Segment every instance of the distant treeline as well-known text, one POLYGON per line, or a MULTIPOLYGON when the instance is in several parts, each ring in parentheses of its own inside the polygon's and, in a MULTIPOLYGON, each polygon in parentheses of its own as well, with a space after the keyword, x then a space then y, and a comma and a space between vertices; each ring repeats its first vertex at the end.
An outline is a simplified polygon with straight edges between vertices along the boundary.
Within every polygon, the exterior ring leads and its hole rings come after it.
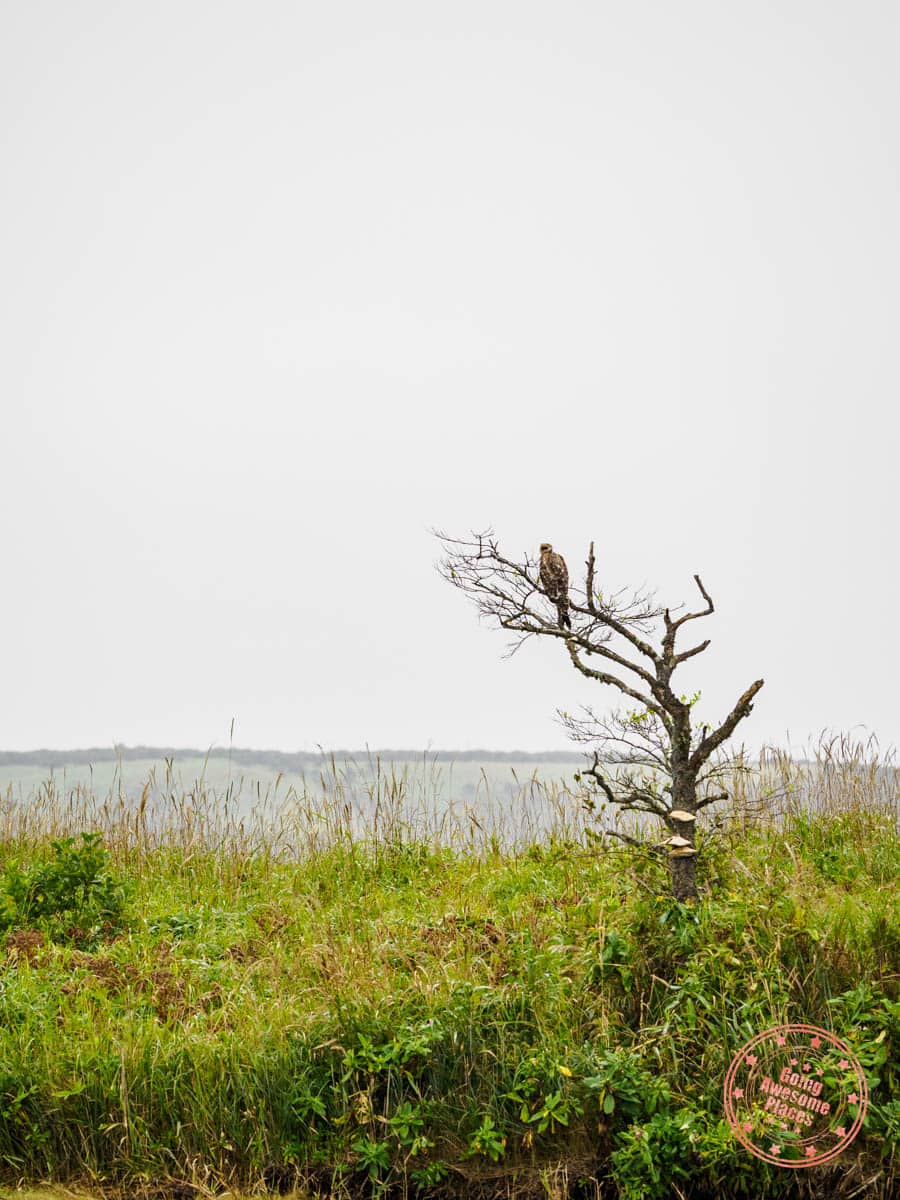
POLYGON ((351 751, 342 749, 324 752, 289 752, 241 748, 215 747, 205 750, 187 748, 116 745, 112 747, 71 750, 40 749, 29 751, 0 751, 0 766, 24 766, 57 767, 106 762, 195 758, 226 759, 245 765, 261 765, 284 771, 301 770, 328 762, 332 757, 337 761, 355 761, 376 760, 402 762, 426 761, 431 762, 543 762, 582 763, 585 755, 574 751, 551 751, 532 753, 522 751, 460 750, 417 751, 384 749, 351 751))

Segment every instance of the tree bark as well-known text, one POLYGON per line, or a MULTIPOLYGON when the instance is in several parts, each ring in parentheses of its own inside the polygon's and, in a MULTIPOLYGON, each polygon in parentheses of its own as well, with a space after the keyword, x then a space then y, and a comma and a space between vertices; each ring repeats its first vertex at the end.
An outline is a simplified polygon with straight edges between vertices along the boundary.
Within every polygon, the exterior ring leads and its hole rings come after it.
MULTIPOLYGON (((692 767, 690 760, 691 734, 690 710, 687 705, 677 704, 672 740, 672 812, 683 812, 696 816, 697 807, 696 786, 696 769, 692 767)), ((671 893, 674 899, 681 901, 698 899, 696 876, 697 858, 695 844, 696 820, 680 820, 669 816, 668 823, 676 835, 687 839, 690 844, 683 854, 670 854, 669 863, 671 893), (687 853, 687 849, 694 850, 692 854, 687 853)))
MULTIPOLYGON (((679 821, 671 818, 668 823, 673 829, 676 835, 687 840, 691 844, 681 852, 670 853, 669 860, 670 885, 673 898, 680 901, 698 898, 696 879, 697 854, 695 844, 695 821, 679 821), (688 850, 694 851, 688 855, 688 850)), ((694 813, 695 802, 682 798, 675 808, 694 813)))
POLYGON ((669 863, 671 894, 677 901, 696 900, 698 896, 696 881, 696 854, 683 857, 670 857, 669 863))

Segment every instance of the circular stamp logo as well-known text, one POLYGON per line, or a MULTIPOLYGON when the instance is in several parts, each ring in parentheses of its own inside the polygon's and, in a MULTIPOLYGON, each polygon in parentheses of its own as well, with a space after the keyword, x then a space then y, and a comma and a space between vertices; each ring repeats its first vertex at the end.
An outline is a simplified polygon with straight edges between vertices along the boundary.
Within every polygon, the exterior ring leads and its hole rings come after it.
POLYGON ((726 1117, 737 1138, 749 1151, 764 1161, 788 1168, 799 1168, 822 1164, 836 1157, 857 1135, 865 1115, 868 1099, 866 1077, 858 1060, 844 1041, 825 1030, 808 1024, 789 1024, 766 1029, 747 1042, 735 1055, 725 1080, 724 1097, 726 1117))

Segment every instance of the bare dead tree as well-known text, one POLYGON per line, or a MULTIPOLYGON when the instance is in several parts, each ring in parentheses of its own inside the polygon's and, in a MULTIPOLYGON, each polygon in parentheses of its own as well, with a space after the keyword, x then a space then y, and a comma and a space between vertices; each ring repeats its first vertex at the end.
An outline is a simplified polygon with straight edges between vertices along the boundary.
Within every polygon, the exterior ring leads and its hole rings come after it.
MULTIPOLYGON (((541 585, 538 562, 527 553, 521 563, 504 556, 491 529, 460 540, 435 530, 446 554, 437 566, 441 576, 474 600, 479 612, 515 635, 507 653, 514 654, 529 637, 557 638, 580 674, 617 690, 632 706, 609 717, 597 717, 590 708, 581 719, 559 713, 572 739, 593 746, 592 761, 582 774, 602 800, 623 810, 660 817, 669 835, 657 849, 667 854, 672 894, 679 901, 696 897, 696 826, 699 813, 728 795, 724 788, 735 762, 722 749, 740 722, 752 711, 752 702, 765 681, 752 682, 720 724, 692 726, 692 710, 697 698, 677 694, 672 681, 678 666, 708 649, 709 639, 679 651, 675 642, 684 625, 714 613, 713 601, 698 575, 693 576, 705 607, 681 613, 657 605, 654 594, 646 591, 605 593, 597 589, 594 544, 589 545, 583 588, 569 587, 570 628, 561 627, 557 603, 541 585)), ((614 829, 605 831, 632 843, 638 840, 614 829)), ((596 800, 589 796, 588 807, 595 808, 596 800)))

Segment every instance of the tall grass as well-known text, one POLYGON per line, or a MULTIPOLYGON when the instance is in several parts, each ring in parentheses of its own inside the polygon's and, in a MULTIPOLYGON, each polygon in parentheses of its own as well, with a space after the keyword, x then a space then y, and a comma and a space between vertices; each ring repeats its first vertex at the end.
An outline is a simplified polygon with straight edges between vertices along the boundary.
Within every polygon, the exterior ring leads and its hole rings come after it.
POLYGON ((187 853, 201 849, 233 857, 295 862, 340 846, 372 851, 410 841, 436 848, 449 846, 471 854, 495 846, 511 849, 543 840, 578 840, 583 833, 587 817, 577 800, 579 793, 558 780, 543 781, 535 774, 522 780, 512 771, 517 794, 512 802, 498 799, 483 771, 472 800, 446 799, 441 767, 432 761, 413 771, 408 764, 384 764, 376 757, 365 774, 332 758, 317 780, 280 789, 280 777, 263 791, 258 783, 239 781, 222 792, 207 784, 202 777, 185 782, 170 759, 162 779, 154 769, 137 799, 118 781, 102 797, 82 782, 68 788, 53 776, 27 795, 10 785, 0 799, 0 845, 29 845, 75 834, 88 827, 99 831, 118 862, 178 846, 187 853))
POLYGON ((77 1181, 145 1195, 169 1180, 205 1193, 224 1186, 284 1188, 296 1183, 311 1194, 358 1196, 498 1195, 648 1197, 892 1196, 898 1185, 900 992, 898 776, 874 745, 824 739, 805 762, 767 750, 755 776, 736 773, 731 803, 714 816, 719 836, 704 843, 701 904, 683 906, 667 899, 664 866, 632 847, 594 845, 576 786, 523 778, 515 804, 496 802, 487 783, 470 804, 435 804, 438 779, 373 766, 364 777, 337 765, 304 787, 259 792, 249 813, 237 785, 218 795, 200 779, 184 785, 172 764, 135 799, 118 786, 102 797, 49 782, 29 799, 7 792, 0 806, 5 967, 0 980, 0 1177, 77 1181), (787 1020, 808 1020, 847 1037, 868 1072, 872 1103, 864 1131, 838 1163, 806 1172, 769 1168, 737 1145, 723 1117, 722 1084, 732 1054, 753 1032, 787 1020), (61 842, 88 829, 101 833, 109 858, 93 884, 77 874, 79 847, 61 842), (36 918, 48 879, 73 880, 73 907, 36 918), (132 888, 121 912, 112 915, 118 879, 132 888))
MULTIPOLYGON (((598 828, 582 806, 582 786, 533 774, 521 780, 513 769, 514 795, 498 797, 483 770, 472 800, 455 799, 441 765, 425 756, 419 765, 384 763, 376 756, 363 765, 336 761, 333 755, 317 779, 282 788, 280 776, 263 790, 259 782, 242 778, 219 791, 202 777, 185 781, 171 758, 162 777, 154 767, 136 799, 116 776, 107 792, 99 797, 90 785, 79 783, 69 787, 55 775, 25 795, 10 784, 0 796, 0 845, 32 845, 92 828, 101 831, 112 854, 129 857, 174 847, 291 862, 342 844, 372 849, 405 841, 478 853, 496 847, 511 852, 540 842, 583 841, 586 828, 598 828)), ((900 770, 894 764, 894 753, 880 754, 876 740, 825 734, 798 758, 780 748, 764 747, 756 760, 742 753, 729 783, 730 800, 717 806, 714 815, 730 822, 761 819, 780 825, 794 813, 810 811, 825 814, 876 809, 900 813, 900 770)), ((617 815, 608 811, 605 824, 612 825, 617 815)))

